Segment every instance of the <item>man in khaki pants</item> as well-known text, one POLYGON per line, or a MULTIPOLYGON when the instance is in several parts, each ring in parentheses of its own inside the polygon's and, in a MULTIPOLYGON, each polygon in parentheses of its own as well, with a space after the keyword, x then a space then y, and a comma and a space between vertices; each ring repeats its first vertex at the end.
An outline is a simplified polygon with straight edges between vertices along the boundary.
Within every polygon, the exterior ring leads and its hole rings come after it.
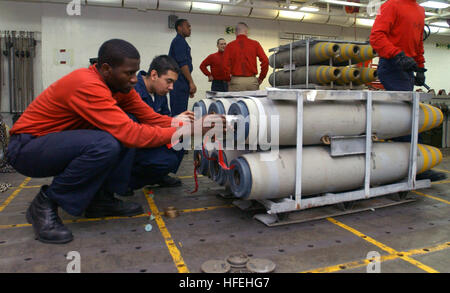
POLYGON ((226 76, 231 78, 230 79, 228 91, 241 91, 258 90, 260 85, 266 76, 268 71, 268 58, 265 53, 259 42, 248 38, 248 27, 245 23, 241 22, 235 27, 236 40, 229 43, 225 49, 224 56, 224 68, 226 76), (258 72, 257 67, 257 58, 259 59, 261 69, 258 79, 256 76, 258 72))

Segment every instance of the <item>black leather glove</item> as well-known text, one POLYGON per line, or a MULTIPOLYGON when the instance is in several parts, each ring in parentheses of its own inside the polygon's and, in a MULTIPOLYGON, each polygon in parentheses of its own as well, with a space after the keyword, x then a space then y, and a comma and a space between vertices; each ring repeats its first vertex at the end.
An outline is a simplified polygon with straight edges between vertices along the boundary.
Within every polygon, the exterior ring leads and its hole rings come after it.
POLYGON ((395 56, 393 58, 396 64, 404 71, 414 71, 418 68, 417 65, 417 64, 413 58, 405 55, 405 54, 403 51, 401 52, 395 56))
POLYGON ((417 86, 423 86, 425 83, 425 75, 424 73, 428 70, 424 68, 417 68, 417 71, 415 77, 415 83, 413 83, 417 86))

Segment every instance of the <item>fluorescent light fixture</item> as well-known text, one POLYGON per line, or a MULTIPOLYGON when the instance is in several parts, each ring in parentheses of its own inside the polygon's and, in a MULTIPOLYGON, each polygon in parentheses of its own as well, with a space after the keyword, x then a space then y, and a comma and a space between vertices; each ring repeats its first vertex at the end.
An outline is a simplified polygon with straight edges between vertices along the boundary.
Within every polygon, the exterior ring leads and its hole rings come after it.
POLYGON ((290 4, 289 9, 294 10, 298 8, 298 6, 296 5, 291 5, 290 4))
POLYGON ((438 22, 434 22, 430 24, 430 25, 438 27, 447 28, 449 28, 450 27, 448 23, 445 21, 442 21, 438 22))
POLYGON ((425 2, 420 4, 421 6, 429 8, 440 9, 444 9, 449 7, 450 5, 449 3, 442 2, 438 1, 427 1, 425 2))
POLYGON ((210 3, 200 2, 192 2, 192 6, 194 9, 198 9, 212 11, 216 11, 221 9, 221 5, 219 4, 210 3))
POLYGON ((375 20, 373 19, 367 19, 361 18, 357 18, 356 20, 356 24, 363 26, 373 26, 375 20))
POLYGON ((301 19, 303 18, 305 14, 302 12, 292 11, 280 10, 279 16, 285 18, 297 19, 301 19))
POLYGON ((333 4, 343 5, 348 6, 365 7, 368 5, 354 2, 350 2, 338 0, 320 0, 320 2, 323 2, 333 4))
POLYGON ((307 7, 303 7, 299 10, 303 11, 308 12, 318 12, 320 9, 318 7, 306 6, 307 7))

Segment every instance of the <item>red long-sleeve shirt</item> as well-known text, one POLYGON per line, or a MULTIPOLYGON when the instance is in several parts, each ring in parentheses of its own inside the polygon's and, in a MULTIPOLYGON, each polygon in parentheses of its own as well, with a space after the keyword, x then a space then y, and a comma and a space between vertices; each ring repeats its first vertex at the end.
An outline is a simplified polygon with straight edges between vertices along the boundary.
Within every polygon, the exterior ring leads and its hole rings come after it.
POLYGON ((261 70, 258 79, 262 81, 267 76, 269 62, 267 57, 258 41, 250 39, 245 35, 238 35, 235 40, 229 43, 226 47, 224 53, 224 65, 225 73, 228 78, 227 80, 230 80, 230 76, 242 76, 246 77, 250 76, 254 76, 258 73, 257 66, 257 56, 260 61, 261 70))
POLYGON ((10 130, 10 134, 26 133, 36 136, 42 136, 47 134, 66 130, 85 129, 100 129, 108 132, 127 147, 156 147, 170 143, 172 136, 176 130, 171 124, 173 118, 158 114, 146 104, 142 100, 133 88, 128 94, 118 93, 112 93, 94 65, 88 68, 78 69, 58 80, 41 93, 29 106, 10 130), (137 123, 130 119, 125 112, 134 114, 142 124, 137 123))
POLYGON ((222 81, 227 80, 227 77, 224 70, 223 61, 224 52, 222 52, 218 51, 218 52, 211 54, 206 58, 204 59, 200 65, 200 70, 207 76, 212 76, 214 80, 220 80, 222 81), (211 72, 206 68, 210 65, 210 68, 211 72))
POLYGON ((390 59, 402 51, 408 56, 414 58, 419 67, 424 67, 425 60, 424 58, 423 39, 424 21, 425 15, 424 8, 417 4, 415 0, 389 0, 381 6, 379 15, 376 18, 370 34, 370 43, 374 50, 383 58, 390 59))

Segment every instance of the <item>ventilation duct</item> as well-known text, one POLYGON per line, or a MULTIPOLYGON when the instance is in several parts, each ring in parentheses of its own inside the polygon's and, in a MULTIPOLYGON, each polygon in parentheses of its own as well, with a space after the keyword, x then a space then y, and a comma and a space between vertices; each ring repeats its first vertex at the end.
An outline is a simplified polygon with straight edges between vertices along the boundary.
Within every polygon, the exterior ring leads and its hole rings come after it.
POLYGON ((329 19, 329 15, 321 14, 315 14, 310 13, 306 14, 302 21, 305 22, 311 23, 326 24, 329 19))
POLYGON ((235 16, 248 17, 250 13, 251 9, 250 7, 243 7, 235 6, 223 5, 221 15, 230 16, 235 16))
POLYGON ((159 1, 159 10, 173 11, 184 12, 189 12, 191 9, 191 1, 177 1, 169 0, 165 0, 163 1, 159 1))
MULTIPOLYGON (((122 7, 122 0, 87 0, 86 3, 88 5, 97 5, 101 6, 118 7, 122 7)), ((81 2, 83 2, 82 0, 81 2)))
POLYGON ((127 8, 136 8, 139 10, 152 10, 157 9, 158 4, 158 0, 124 0, 124 7, 127 8))
POLYGON ((260 8, 253 8, 251 11, 250 17, 257 18, 274 19, 278 17, 279 11, 277 10, 260 8))
POLYGON ((190 12, 193 13, 215 14, 219 14, 220 13, 222 9, 222 5, 220 4, 211 3, 199 2, 194 2, 196 1, 192 2, 192 7, 190 12))

